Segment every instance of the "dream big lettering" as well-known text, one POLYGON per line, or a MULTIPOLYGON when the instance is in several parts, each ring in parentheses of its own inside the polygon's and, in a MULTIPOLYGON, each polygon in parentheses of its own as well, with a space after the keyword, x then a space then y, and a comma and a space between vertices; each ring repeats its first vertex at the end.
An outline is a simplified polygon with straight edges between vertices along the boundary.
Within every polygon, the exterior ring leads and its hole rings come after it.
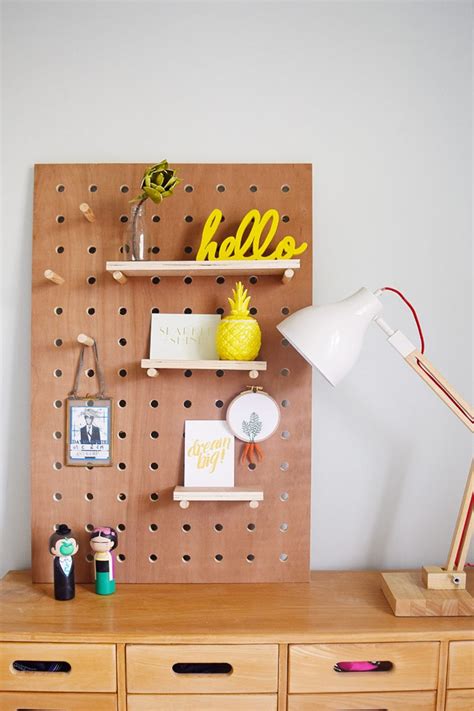
POLYGON ((209 469, 211 474, 215 472, 218 465, 224 462, 227 452, 230 448, 231 442, 230 436, 207 441, 203 441, 196 439, 187 451, 188 457, 197 457, 197 469, 209 469))

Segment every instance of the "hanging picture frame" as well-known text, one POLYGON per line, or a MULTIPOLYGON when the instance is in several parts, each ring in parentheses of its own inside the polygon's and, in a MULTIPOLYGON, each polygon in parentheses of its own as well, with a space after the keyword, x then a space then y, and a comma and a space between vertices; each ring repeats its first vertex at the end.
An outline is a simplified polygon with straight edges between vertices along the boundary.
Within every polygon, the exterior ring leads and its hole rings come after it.
POLYGON ((280 422, 280 408, 274 399, 259 387, 249 386, 247 390, 241 393, 231 401, 227 409, 226 420, 230 430, 235 437, 246 443, 240 459, 242 464, 246 459, 253 464, 253 454, 259 462, 264 458, 259 443, 271 437, 277 429, 280 422))
POLYGON ((81 399, 70 397, 66 401, 66 422, 67 426, 66 455, 66 466, 112 466, 112 398, 87 398, 81 399))

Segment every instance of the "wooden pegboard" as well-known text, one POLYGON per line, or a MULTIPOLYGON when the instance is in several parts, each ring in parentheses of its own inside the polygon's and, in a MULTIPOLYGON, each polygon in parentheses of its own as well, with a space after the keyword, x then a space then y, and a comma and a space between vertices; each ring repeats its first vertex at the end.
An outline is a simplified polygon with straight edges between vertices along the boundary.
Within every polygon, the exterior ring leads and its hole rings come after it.
MULTIPOLYGON (((164 278, 157 285, 148 277, 132 279, 120 286, 105 270, 106 261, 120 260, 131 196, 135 196, 146 164, 36 165, 33 248, 32 358, 32 535, 33 581, 52 581, 52 564, 47 541, 56 523, 67 522, 79 538, 80 550, 75 559, 77 582, 92 580, 87 529, 91 524, 119 527, 119 554, 125 558, 115 566, 118 582, 257 582, 306 581, 309 576, 311 429, 311 368, 281 337, 275 326, 287 314, 312 303, 312 181, 310 165, 173 164, 182 180, 174 195, 159 206, 147 201, 147 220, 155 250, 154 259, 172 260, 195 259, 205 218, 218 206, 226 216, 217 237, 233 235, 243 215, 251 208, 275 208, 290 219, 278 229, 277 238, 289 233, 310 245, 293 280, 285 286, 277 276, 260 276, 255 284, 245 277, 264 339, 259 359, 268 360, 268 369, 254 382, 240 372, 195 371, 189 378, 181 371, 165 371, 152 380, 140 366, 140 359, 148 357, 151 308, 178 313, 189 307, 195 313, 213 313, 226 305, 237 278, 194 277, 190 285, 182 277, 164 278), (282 406, 281 432, 264 443, 265 460, 253 470, 236 462, 235 486, 259 485, 264 491, 265 501, 254 511, 246 503, 218 502, 193 503, 187 511, 171 500, 174 486, 183 483, 183 435, 185 419, 221 419, 230 400, 252 382, 264 387, 282 406), (76 338, 81 331, 96 338, 107 381, 107 394, 114 398, 114 466, 106 468, 65 467, 65 399, 72 386, 79 350, 76 338), (55 285, 43 277, 48 267, 65 278, 63 285, 55 285), (78 209, 86 201, 98 219, 90 224, 78 209)), ((81 392, 97 390, 96 378, 83 378, 81 392)), ((91 352, 84 368, 93 368, 91 352)))

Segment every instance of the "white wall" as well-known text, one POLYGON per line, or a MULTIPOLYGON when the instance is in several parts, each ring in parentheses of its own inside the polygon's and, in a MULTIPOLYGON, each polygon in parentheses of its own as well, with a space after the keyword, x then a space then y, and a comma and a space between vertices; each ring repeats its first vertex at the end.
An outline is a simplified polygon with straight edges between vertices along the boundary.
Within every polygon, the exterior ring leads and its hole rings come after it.
MULTIPOLYGON (((4 2, 2 253, 3 359, 2 369, 0 521, 1 570, 29 565, 29 334, 33 164, 37 162, 152 162, 166 157, 172 162, 310 162, 314 163, 315 302, 338 300, 362 285, 374 288, 392 283, 406 292, 418 308, 425 328, 428 356, 468 399, 471 394, 471 2, 449 2, 114 2, 4 2)), ((467 431, 373 330, 357 368, 337 390, 314 376, 314 461, 312 566, 316 568, 391 567, 443 562, 470 461, 470 439, 467 431)), ((393 297, 387 296, 387 319, 417 339, 409 314, 393 297)))

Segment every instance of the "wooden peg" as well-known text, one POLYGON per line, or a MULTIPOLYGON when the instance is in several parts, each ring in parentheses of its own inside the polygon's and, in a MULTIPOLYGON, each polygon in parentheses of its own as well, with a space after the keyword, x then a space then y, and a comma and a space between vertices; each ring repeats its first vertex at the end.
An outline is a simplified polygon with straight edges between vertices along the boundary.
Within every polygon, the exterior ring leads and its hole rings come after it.
POLYGON ((93 338, 83 333, 82 333, 78 335, 77 340, 80 343, 87 346, 91 347, 94 345, 94 341, 95 342, 93 338))
POLYGON ((159 371, 155 368, 148 368, 147 370, 147 374, 148 376, 153 378, 158 376, 159 375, 159 371))
POLYGON ((65 281, 65 279, 50 269, 46 269, 44 272, 44 277, 48 280, 58 285, 62 285, 65 281))
POLYGON ((251 509, 255 509, 259 507, 259 502, 256 500, 252 500, 249 502, 249 506, 251 509))
POLYGON ((121 284, 125 284, 128 280, 126 276, 120 271, 114 271, 112 274, 113 278, 119 283, 121 284))
POLYGON ((81 203, 79 207, 79 208, 86 220, 90 222, 94 222, 96 219, 94 213, 90 207, 87 203, 81 203))
POLYGON ((185 509, 189 508, 190 502, 187 500, 181 500, 179 503, 180 508, 185 509))
POLYGON ((293 269, 286 269, 283 274, 282 279, 282 283, 284 284, 288 284, 293 278, 295 273, 293 269))
POLYGON ((249 376, 251 379, 255 379, 258 378, 259 374, 260 373, 256 370, 252 370, 250 371, 249 372, 249 376))

